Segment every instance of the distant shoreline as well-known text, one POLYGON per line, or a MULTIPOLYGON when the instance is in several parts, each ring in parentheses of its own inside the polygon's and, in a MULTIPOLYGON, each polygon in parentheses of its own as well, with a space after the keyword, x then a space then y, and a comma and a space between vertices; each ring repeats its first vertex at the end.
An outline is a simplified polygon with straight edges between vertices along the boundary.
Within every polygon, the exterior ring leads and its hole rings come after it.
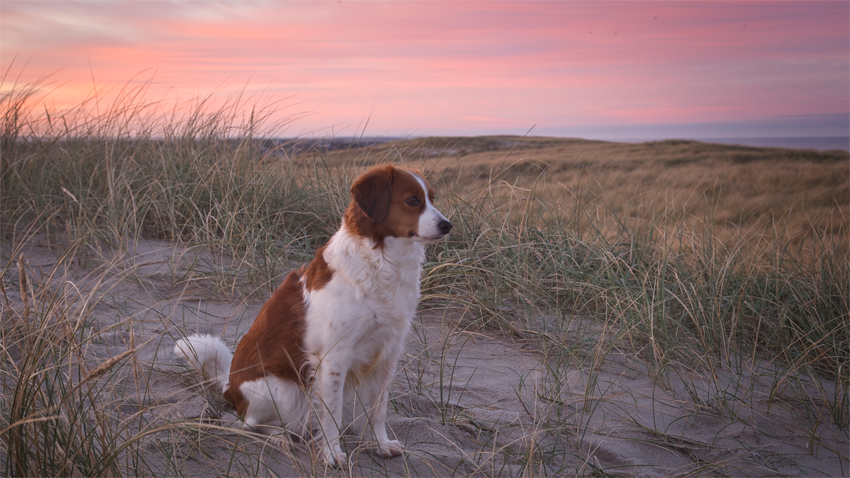
MULTIPOLYGON (((730 145, 795 149, 808 149, 820 151, 838 150, 850 153, 850 136, 828 137, 750 137, 730 138, 726 137, 704 138, 678 137, 611 138, 544 136, 545 137, 621 143, 641 143, 657 141, 681 140, 730 145)), ((354 147, 358 148, 372 146, 393 141, 416 139, 418 137, 357 137, 315 138, 308 137, 304 138, 271 138, 272 143, 286 144, 288 154, 298 154, 313 150, 325 152, 354 147)), ((478 136, 456 136, 456 138, 474 138, 478 136)), ((421 138, 440 137, 439 135, 421 137, 421 138)), ((489 135, 477 135, 484 138, 489 135)))
MULTIPOLYGON (((773 147, 797 149, 813 149, 821 151, 834 150, 850 151, 850 136, 842 137, 767 137, 715 138, 675 138, 676 139, 684 139, 702 142, 711 143, 760 147, 773 147)), ((629 139, 612 139, 609 141, 632 143, 640 143, 650 141, 657 141, 674 138, 633 138, 629 139)))

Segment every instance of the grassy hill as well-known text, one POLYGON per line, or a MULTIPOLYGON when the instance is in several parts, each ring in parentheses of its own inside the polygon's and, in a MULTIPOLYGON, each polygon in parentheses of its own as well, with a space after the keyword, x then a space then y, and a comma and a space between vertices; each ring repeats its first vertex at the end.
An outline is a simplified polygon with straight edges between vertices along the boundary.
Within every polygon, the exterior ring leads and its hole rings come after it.
POLYGON ((813 235, 846 235, 850 201, 850 157, 847 152, 745 147, 676 140, 633 144, 558 138, 497 136, 466 138, 424 138, 390 142, 364 150, 337 151, 321 156, 329 163, 353 161, 364 164, 396 159, 424 170, 447 182, 452 190, 467 193, 483 187, 497 194, 513 194, 545 204, 562 214, 573 215, 569 208, 579 202, 597 209, 594 214, 605 216, 616 229, 621 221, 637 224, 640 218, 652 217, 658 224, 673 228, 682 223, 692 226, 709 222, 716 232, 728 238, 743 229, 750 230, 779 225, 795 246, 813 235))

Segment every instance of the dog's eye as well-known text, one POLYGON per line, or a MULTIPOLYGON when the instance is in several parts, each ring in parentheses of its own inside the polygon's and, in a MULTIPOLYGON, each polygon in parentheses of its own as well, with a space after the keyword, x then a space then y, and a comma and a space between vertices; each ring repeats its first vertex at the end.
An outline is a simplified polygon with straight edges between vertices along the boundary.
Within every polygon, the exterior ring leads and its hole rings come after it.
POLYGON ((416 196, 412 196, 414 197, 411 197, 405 201, 406 204, 412 207, 416 207, 420 205, 420 201, 416 196))

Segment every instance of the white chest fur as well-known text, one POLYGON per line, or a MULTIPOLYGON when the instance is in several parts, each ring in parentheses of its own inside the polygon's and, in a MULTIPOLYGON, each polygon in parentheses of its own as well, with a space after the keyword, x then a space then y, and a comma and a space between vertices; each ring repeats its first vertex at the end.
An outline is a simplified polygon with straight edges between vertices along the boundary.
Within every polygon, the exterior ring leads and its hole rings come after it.
POLYGON ((331 279, 322 289, 308 293, 307 332, 305 344, 309 352, 322 357, 333 347, 347 346, 358 351, 355 355, 373 355, 373 349, 389 344, 402 343, 406 336, 420 296, 421 265, 424 260, 424 248, 422 244, 405 238, 386 237, 383 247, 375 247, 371 239, 352 235, 343 227, 333 237, 324 252, 324 258, 333 272, 331 279))

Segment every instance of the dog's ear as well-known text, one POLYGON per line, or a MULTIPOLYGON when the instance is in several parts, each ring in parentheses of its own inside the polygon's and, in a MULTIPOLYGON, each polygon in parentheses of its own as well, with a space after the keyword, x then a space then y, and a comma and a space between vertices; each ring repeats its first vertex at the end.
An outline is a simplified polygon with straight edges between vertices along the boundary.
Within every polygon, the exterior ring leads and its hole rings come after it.
POLYGON ((373 168, 357 179, 351 188, 351 194, 353 199, 360 208, 371 220, 373 224, 378 224, 386 220, 389 211, 395 168, 390 165, 386 165, 388 166, 373 168))

